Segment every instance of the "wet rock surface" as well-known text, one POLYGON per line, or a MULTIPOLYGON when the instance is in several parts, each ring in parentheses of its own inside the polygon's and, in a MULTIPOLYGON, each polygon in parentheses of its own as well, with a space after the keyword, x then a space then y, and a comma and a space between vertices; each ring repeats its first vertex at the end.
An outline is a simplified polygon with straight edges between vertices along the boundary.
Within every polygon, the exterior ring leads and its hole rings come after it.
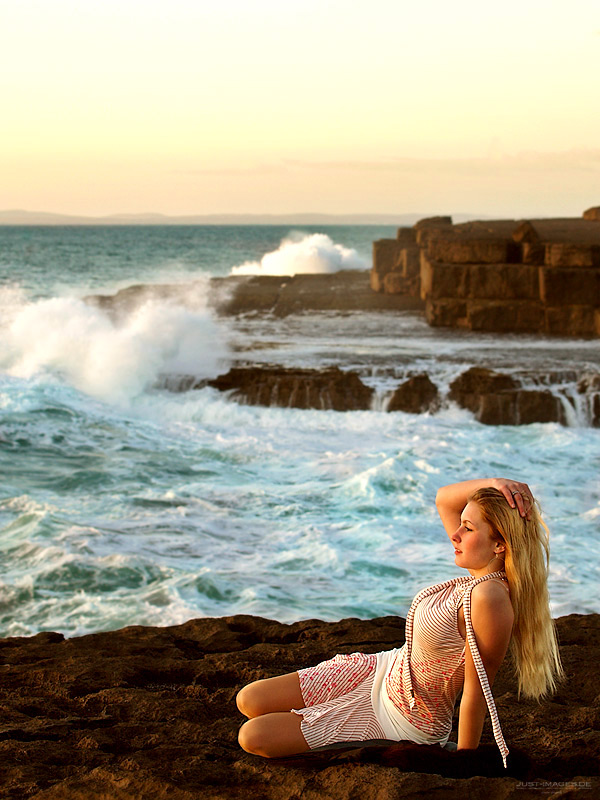
POLYGON ((565 424, 566 420, 565 410, 560 398, 547 389, 538 388, 532 389, 523 389, 517 380, 511 376, 480 367, 472 367, 460 376, 451 384, 448 398, 459 405, 472 411, 477 420, 485 424, 504 424, 511 425, 528 424, 536 422, 556 422, 565 424))
POLYGON ((542 784, 563 796, 591 798, 600 793, 600 702, 595 668, 600 656, 600 615, 570 615, 557 621, 566 679, 555 696, 542 703, 518 700, 509 664, 503 665, 493 688, 505 737, 515 757, 524 752, 519 777, 498 776, 490 727, 486 721, 481 753, 458 756, 427 746, 353 747, 345 751, 329 751, 286 762, 268 761, 243 753, 237 745, 237 731, 243 720, 233 702, 238 688, 252 680, 296 670, 341 652, 376 652, 401 645, 405 626, 401 618, 389 617, 371 620, 348 619, 332 623, 308 620, 288 625, 251 616, 193 620, 179 626, 163 628, 134 627, 67 640, 57 633, 43 633, 33 637, 0 640, 0 658, 2 663, 0 746, 2 757, 0 797, 45 800, 172 798, 186 800, 258 797, 268 800, 363 798, 367 800, 424 797, 539 798, 542 784))
MULTIPOLYGON (((401 383, 382 404, 388 412, 433 413, 449 403, 454 403, 472 412, 477 420, 485 424, 519 425, 552 422, 566 425, 577 404, 584 408, 584 414, 592 427, 600 426, 600 375, 593 373, 579 374, 575 371, 559 371, 550 373, 514 375, 481 367, 471 367, 454 379, 445 397, 426 373, 416 374, 401 383)), ((214 379, 200 379, 190 375, 163 375, 157 387, 175 392, 183 392, 210 386, 228 394, 230 399, 249 405, 276 406, 290 408, 345 411, 370 409, 374 407, 376 392, 364 383, 357 373, 333 367, 324 369, 309 369, 251 365, 233 368, 214 379)))
POLYGON ((144 303, 153 300, 172 301, 192 309, 202 308, 207 305, 221 315, 234 315, 250 313, 269 313, 280 317, 312 311, 390 311, 423 310, 424 304, 418 297, 385 295, 371 291, 369 271, 346 270, 328 274, 299 274, 292 276, 272 276, 266 275, 215 277, 205 280, 181 284, 134 285, 120 290, 113 295, 93 295, 85 298, 88 303, 102 309, 117 318, 130 313, 144 303))
POLYGON ((437 410, 440 404, 438 388, 425 373, 411 377, 398 387, 390 399, 387 410, 391 412, 396 411, 403 411, 409 413, 423 413, 437 410))
POLYGON ((289 408, 333 410, 341 411, 369 409, 374 391, 362 382, 356 373, 343 371, 336 367, 321 370, 305 369, 289 369, 281 367, 252 367, 248 368, 233 368, 226 374, 212 380, 207 381, 208 385, 223 391, 231 392, 231 397, 252 405, 277 406, 289 408))

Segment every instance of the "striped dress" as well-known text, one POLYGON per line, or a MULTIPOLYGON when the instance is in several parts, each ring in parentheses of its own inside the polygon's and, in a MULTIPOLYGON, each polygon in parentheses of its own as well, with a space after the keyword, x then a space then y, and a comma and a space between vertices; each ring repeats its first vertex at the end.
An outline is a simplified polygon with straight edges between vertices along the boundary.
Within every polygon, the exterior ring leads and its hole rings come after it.
POLYGON ((491 718, 493 732, 505 765, 508 749, 504 740, 488 679, 478 650, 470 614, 472 589, 480 582, 493 578, 505 578, 505 572, 496 572, 477 578, 461 577, 428 587, 417 594, 410 607, 406 622, 406 640, 404 646, 387 654, 384 680, 377 681, 378 655, 356 653, 338 656, 314 667, 299 671, 301 689, 306 708, 294 711, 303 716, 302 731, 310 748, 342 741, 390 738, 389 727, 377 712, 380 705, 371 698, 372 687, 381 685, 387 705, 397 717, 399 730, 408 730, 416 735, 400 737, 423 743, 446 741, 451 730, 454 705, 464 683, 465 645, 457 626, 459 606, 463 603, 467 639, 491 718))

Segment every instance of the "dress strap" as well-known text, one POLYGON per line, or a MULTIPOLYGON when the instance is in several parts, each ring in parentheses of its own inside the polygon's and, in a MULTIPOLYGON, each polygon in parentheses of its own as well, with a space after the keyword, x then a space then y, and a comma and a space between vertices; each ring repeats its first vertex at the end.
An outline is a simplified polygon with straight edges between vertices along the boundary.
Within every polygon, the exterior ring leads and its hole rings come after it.
POLYGON ((496 708, 486 672, 479 652, 471 619, 471 593, 474 586, 486 580, 498 577, 506 577, 504 572, 500 571, 482 576, 471 583, 466 589, 463 600, 464 617, 468 644, 490 715, 494 737, 502 756, 504 767, 507 767, 507 756, 509 752, 503 736, 496 708))

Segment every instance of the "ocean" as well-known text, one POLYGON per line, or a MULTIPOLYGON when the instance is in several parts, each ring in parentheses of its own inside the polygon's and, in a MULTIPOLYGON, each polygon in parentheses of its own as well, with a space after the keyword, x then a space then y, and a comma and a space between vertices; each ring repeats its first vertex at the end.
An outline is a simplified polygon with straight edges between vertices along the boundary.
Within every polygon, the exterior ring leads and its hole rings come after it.
POLYGON ((317 271, 369 267, 372 240, 395 236, 394 228, 379 226, 301 227, 264 226, 0 227, 0 636, 23 636, 49 629, 72 635, 133 625, 173 625, 194 617, 255 614, 283 621, 406 614, 412 595, 426 584, 458 575, 451 546, 434 509, 436 488, 464 478, 501 475, 527 480, 538 498, 551 532, 550 591, 554 615, 600 612, 600 429, 590 427, 585 410, 565 401, 570 425, 486 426, 450 403, 433 414, 386 413, 385 400, 406 375, 426 370, 440 388, 473 363, 530 375, 571 370, 599 372, 599 343, 528 336, 483 335, 429 328, 417 313, 310 313, 281 318, 253 314, 219 319, 206 304, 202 291, 209 277, 254 271, 317 271), (373 410, 347 413, 243 406, 210 388, 175 394, 165 389, 164 375, 187 374, 213 378, 237 363, 265 363, 314 367, 334 365, 355 370, 377 390, 373 410), (196 300, 194 309, 154 298, 118 323, 83 299, 92 293, 112 293, 131 284, 193 283, 196 300))

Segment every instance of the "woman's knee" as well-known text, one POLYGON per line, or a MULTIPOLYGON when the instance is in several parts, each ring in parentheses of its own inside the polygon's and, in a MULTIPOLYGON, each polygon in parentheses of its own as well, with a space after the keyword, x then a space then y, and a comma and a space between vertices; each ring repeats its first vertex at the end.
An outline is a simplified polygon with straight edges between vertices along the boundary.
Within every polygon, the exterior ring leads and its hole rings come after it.
POLYGON ((238 733, 238 741, 241 748, 247 752, 255 755, 268 756, 265 746, 264 727, 257 724, 257 719, 250 719, 243 724, 238 733))
POLYGON ((251 719, 265 713, 266 709, 264 701, 264 691, 261 685, 264 681, 256 681, 243 687, 238 693, 236 697, 236 702, 238 710, 247 717, 251 719))
POLYGON ((241 747, 247 752, 267 758, 278 757, 304 752, 309 749, 301 729, 301 717, 288 712, 276 712, 249 719, 241 728, 238 735, 238 740, 241 747))

